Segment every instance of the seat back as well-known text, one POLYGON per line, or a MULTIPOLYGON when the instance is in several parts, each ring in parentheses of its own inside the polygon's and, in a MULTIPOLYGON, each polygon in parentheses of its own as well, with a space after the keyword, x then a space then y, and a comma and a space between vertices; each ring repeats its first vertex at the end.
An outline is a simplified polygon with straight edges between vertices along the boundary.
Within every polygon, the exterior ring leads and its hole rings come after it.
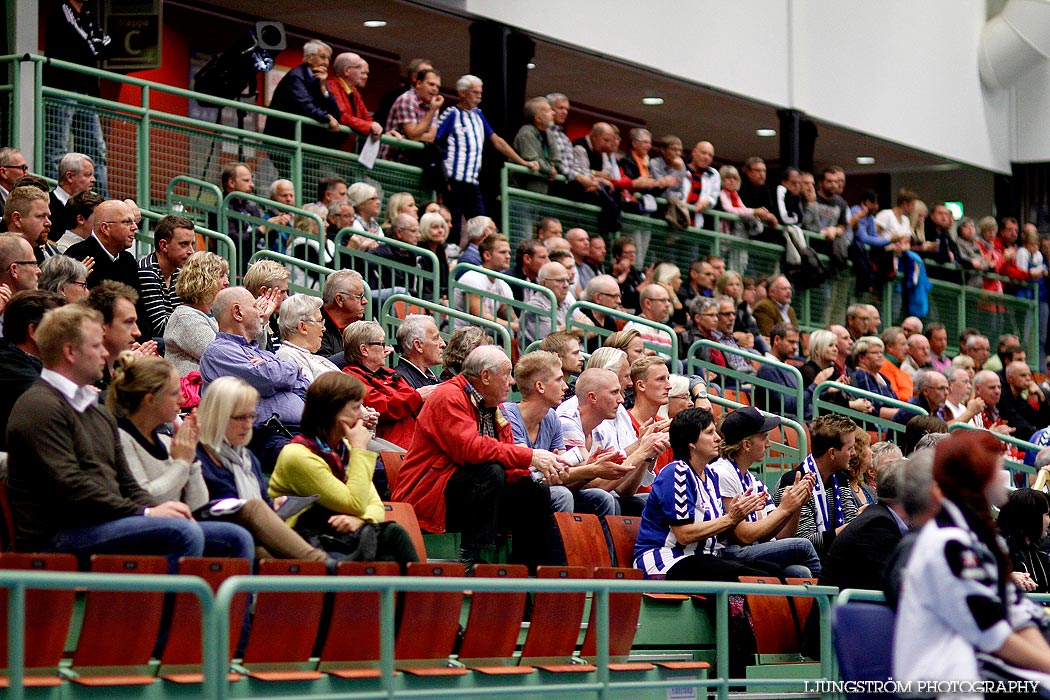
MULTIPOLYGON (((395 658, 399 661, 435 659, 447 659, 451 653, 458 632, 460 615, 464 595, 462 591, 408 591, 404 594, 401 620, 395 646, 395 658)), ((465 577, 465 566, 459 563, 436 563, 414 562, 408 564, 407 575, 419 577, 465 577)))
POLYGON ((620 516, 606 515, 605 521, 612 539, 617 566, 623 568, 633 568, 633 554, 642 518, 635 516, 620 516))
MULTIPOLYGON (((787 597, 782 595, 746 594, 746 600, 751 612, 758 653, 762 655, 771 654, 797 654, 800 650, 799 637, 794 617, 787 597)), ((780 579, 773 577, 740 576, 739 580, 744 583, 773 584, 781 584, 780 579)))
MULTIPOLYGON (((609 654, 611 658, 620 659, 629 656, 637 628, 641 605, 642 593, 612 593, 609 597, 609 654)), ((597 607, 592 600, 590 617, 580 656, 594 660, 597 654, 596 648, 597 626, 597 607)), ((643 580, 643 574, 640 569, 628 568, 597 567, 593 578, 611 580, 643 580)))
MULTIPOLYGON (((199 665, 202 661, 201 638, 201 608, 197 596, 189 593, 177 593, 175 600, 168 637, 161 659, 162 666, 177 665, 199 665)), ((179 574, 199 577, 205 580, 214 593, 227 578, 237 575, 247 576, 252 572, 248 560, 232 558, 184 557, 179 561, 179 574)), ((231 659, 237 643, 247 604, 247 594, 237 594, 230 612, 229 654, 231 659)))
POLYGON ((421 529, 413 507, 410 503, 394 502, 384 502, 385 518, 387 522, 395 522, 402 526, 408 533, 416 550, 418 556, 421 562, 425 562, 427 558, 426 549, 421 529))
MULTIPOLYGON (((586 592, 561 593, 539 592, 534 595, 530 628, 522 650, 521 663, 553 659, 563 662, 574 653, 579 636, 579 632, 586 601, 586 592)), ((537 577, 541 579, 588 579, 593 577, 593 569, 585 567, 560 567, 540 566, 537 570, 537 577)))
MULTIPOLYGON (((893 675, 892 658, 895 617, 893 611, 884 604, 851 601, 832 610, 833 639, 841 677, 843 681, 864 681, 885 680, 893 675), (858 634, 858 630, 863 630, 863 634, 858 634)), ((889 694, 864 694, 862 698, 877 699, 896 697, 889 694)), ((851 700, 862 696, 847 693, 847 698, 851 700)))
MULTIPOLYGON (((335 593, 327 635, 320 656, 322 670, 352 662, 377 662, 380 656, 380 624, 381 594, 377 591, 340 591, 335 593)), ((360 562, 344 561, 338 565, 338 576, 400 576, 400 566, 395 562, 360 562)))
MULTIPOLYGON (((465 633, 459 653, 459 659, 510 659, 516 648, 527 597, 526 592, 499 592, 473 591, 470 601, 470 611, 465 633)), ((474 578, 528 578, 528 569, 523 565, 479 564, 474 567, 474 578)))
MULTIPOLYGON (((310 658, 318 631, 325 593, 318 591, 283 591, 279 592, 261 592, 257 594, 254 613, 243 656, 243 664, 290 664, 307 662, 310 658)), ((324 562, 266 559, 259 562, 258 573, 265 576, 324 576, 326 571, 324 562)))
POLYGON ((612 563, 607 543, 600 522, 594 514, 556 512, 554 516, 561 536, 568 566, 599 567, 609 567, 612 563))
MULTIPOLYGON (((814 605, 814 599, 807 597, 791 597, 789 600, 795 612, 795 618, 799 626, 799 630, 804 630, 807 621, 814 605)), ((816 578, 794 577, 785 577, 785 583, 789 585, 817 585, 818 581, 816 578)))
POLYGON ((399 472, 407 453, 403 452, 385 450, 380 452, 380 457, 383 463, 389 488, 392 493, 396 485, 399 472))
MULTIPOLYGON (((56 668, 61 660, 73 610, 75 593, 71 590, 28 589, 25 596, 24 665, 27 670, 56 668)), ((6 553, 0 556, 0 569, 57 572, 75 572, 77 568, 77 559, 71 554, 32 554, 6 553)), ((6 667, 8 650, 8 627, 7 616, 8 594, 6 589, 0 589, 0 667, 6 667)))
MULTIPOLYGON (((161 592, 116 591, 89 591, 86 597, 83 621, 73 661, 74 670, 81 675, 79 682, 92 685, 131 685, 152 683, 152 673, 145 672, 158 637, 165 594, 161 592)), ((145 574, 163 575, 168 572, 167 559, 157 556, 92 555, 90 571, 100 573, 145 574)))

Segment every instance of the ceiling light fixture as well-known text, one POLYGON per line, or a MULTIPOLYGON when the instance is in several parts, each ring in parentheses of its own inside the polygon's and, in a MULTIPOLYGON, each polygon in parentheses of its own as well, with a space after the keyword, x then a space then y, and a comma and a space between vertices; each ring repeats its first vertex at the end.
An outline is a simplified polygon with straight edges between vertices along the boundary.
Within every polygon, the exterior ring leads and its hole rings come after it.
POLYGON ((369 20, 363 22, 363 25, 368 28, 381 28, 387 26, 387 22, 384 20, 369 20))
POLYGON ((756 135, 760 137, 774 137, 777 135, 777 131, 775 129, 767 128, 760 128, 756 130, 756 135))
POLYGON ((870 156, 860 156, 856 158, 857 164, 862 165, 871 165, 875 163, 876 159, 870 156))
POLYGON ((664 100, 662 97, 652 96, 647 96, 642 98, 642 104, 650 106, 658 106, 664 104, 664 100))
POLYGON ((527 69, 529 70, 533 70, 536 68, 536 64, 534 62, 531 62, 527 63, 527 69))

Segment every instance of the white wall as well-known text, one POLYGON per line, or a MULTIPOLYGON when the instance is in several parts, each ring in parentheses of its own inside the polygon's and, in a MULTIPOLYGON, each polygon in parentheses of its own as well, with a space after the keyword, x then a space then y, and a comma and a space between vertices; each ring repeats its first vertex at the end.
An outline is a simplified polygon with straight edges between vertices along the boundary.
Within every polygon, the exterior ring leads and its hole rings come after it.
POLYGON ((1050 161, 1050 130, 1047 123, 1047 116, 1050 112, 1050 63, 1045 62, 1026 73, 1012 88, 1017 117, 1015 136, 1013 147, 1013 160, 1020 162, 1041 162, 1050 161))
MULTIPOLYGON (((775 105, 795 107, 823 120, 990 170, 1008 172, 1012 153, 1010 128, 1012 104, 1008 91, 985 97, 977 74, 977 47, 988 10, 985 0, 720 0, 659 0, 645 4, 629 0, 430 0, 594 52, 611 55, 676 76, 775 105)), ((1040 95, 1050 103, 1047 79, 1040 95)), ((1050 134, 1038 135, 1050 152, 1050 134)))

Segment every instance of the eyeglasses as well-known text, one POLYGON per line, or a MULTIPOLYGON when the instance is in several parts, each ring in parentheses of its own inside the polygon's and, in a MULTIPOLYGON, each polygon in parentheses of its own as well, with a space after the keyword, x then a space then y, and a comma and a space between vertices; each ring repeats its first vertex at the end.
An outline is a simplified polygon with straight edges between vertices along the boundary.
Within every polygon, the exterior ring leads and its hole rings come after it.
POLYGON ((692 400, 692 396, 688 394, 678 394, 674 395, 669 395, 669 399, 677 399, 690 401, 692 400))
POLYGON ((668 298, 650 298, 649 300, 654 302, 663 303, 672 303, 670 299, 668 298))
POLYGON ((613 299, 621 299, 623 295, 619 292, 615 293, 595 292, 596 295, 601 295, 609 297, 613 299))
POLYGON ((325 323, 324 319, 320 319, 303 319, 302 322, 309 323, 314 323, 324 325, 325 323))
POLYGON ((366 295, 363 293, 356 293, 358 294, 347 292, 341 293, 348 298, 352 298, 356 299, 362 303, 366 302, 366 295))
POLYGON ((13 264, 17 265, 21 265, 34 267, 39 268, 40 264, 35 260, 30 260, 28 261, 14 261, 13 264))
POLYGON ((374 342, 368 342, 362 343, 363 345, 370 346, 381 347, 385 347, 386 345, 385 341, 376 341, 374 342))
POLYGON ((80 286, 86 289, 87 285, 86 281, 72 281, 67 284, 72 284, 78 286, 80 286))
POLYGON ((28 165, 22 164, 24 165, 4 165, 0 166, 0 169, 11 169, 16 170, 25 174, 29 171, 28 165))
POLYGON ((711 317, 713 318, 719 316, 719 312, 706 312, 708 313, 704 313, 698 314, 702 317, 711 317))
POLYGON ((722 311, 718 312, 719 317, 720 316, 725 317, 735 316, 735 312, 733 311, 722 311))
POLYGON ((239 415, 234 415, 230 416, 230 420, 240 422, 244 422, 249 421, 254 423, 258 416, 255 412, 239 415))
POLYGON ((134 218, 123 219, 123 220, 112 221, 102 222, 109 224, 121 224, 129 227, 137 225, 137 223, 134 218))

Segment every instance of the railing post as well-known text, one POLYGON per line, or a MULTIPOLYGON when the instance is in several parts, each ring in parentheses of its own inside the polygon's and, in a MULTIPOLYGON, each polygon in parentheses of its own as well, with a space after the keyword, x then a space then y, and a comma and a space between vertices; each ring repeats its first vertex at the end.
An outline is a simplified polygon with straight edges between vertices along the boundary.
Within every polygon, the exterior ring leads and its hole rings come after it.
POLYGON ((394 636, 395 624, 395 591, 393 587, 385 587, 381 593, 380 626, 380 658, 381 686, 388 698, 393 698, 395 693, 394 661, 395 645, 394 636))
POLYGON ((600 700, 607 698, 609 693, 610 674, 609 665, 610 660, 609 647, 609 606, 610 590, 607 586, 596 591, 592 604, 596 606, 596 613, 595 618, 597 626, 596 649, 598 666, 597 673, 598 680, 601 685, 598 696, 600 700))
POLYGON ((43 64, 38 61, 33 63, 34 71, 33 100, 33 132, 38 136, 34 140, 34 169, 38 172, 46 173, 50 172, 45 161, 45 145, 47 138, 46 126, 44 117, 45 113, 43 91, 43 64))
POLYGON ((727 591, 723 590, 716 593, 716 666, 718 677, 721 681, 718 691, 718 700, 728 700, 728 691, 729 687, 728 680, 730 675, 729 666, 729 595, 727 591))
POLYGON ((9 699, 14 700, 22 700, 25 694, 24 685, 25 667, 24 669, 25 611, 26 587, 24 583, 19 582, 11 585, 8 591, 8 603, 6 612, 8 625, 7 638, 8 647, 7 674, 9 681, 9 699))
POLYGON ((304 193, 303 189, 304 179, 303 169, 304 165, 303 161, 302 138, 302 123, 297 121, 294 125, 295 140, 296 144, 292 156, 292 160, 290 170, 291 179, 293 183, 294 190, 302 196, 304 193))
POLYGON ((500 231, 505 235, 509 236, 510 224, 510 199, 508 191, 509 185, 509 171, 507 167, 503 167, 500 171, 500 186, 501 214, 500 231))
POLYGON ((150 130, 151 126, 150 107, 150 90, 149 86, 142 86, 141 105, 145 111, 138 125, 139 129, 137 141, 137 157, 138 165, 137 169, 136 200, 140 207, 152 209, 152 201, 150 189, 150 130))

